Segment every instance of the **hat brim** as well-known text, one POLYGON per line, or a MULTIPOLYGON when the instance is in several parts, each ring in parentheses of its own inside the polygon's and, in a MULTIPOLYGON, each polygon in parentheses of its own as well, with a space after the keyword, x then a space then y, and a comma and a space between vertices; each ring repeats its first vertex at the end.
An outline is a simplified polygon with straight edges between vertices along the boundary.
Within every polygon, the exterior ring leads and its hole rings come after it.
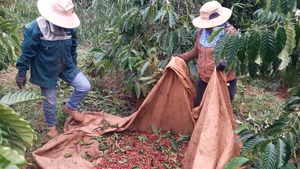
POLYGON ((53 24, 64 28, 75 28, 79 26, 80 25, 80 21, 77 15, 75 13, 71 14, 73 15, 63 16, 55 12, 51 9, 51 4, 50 4, 52 0, 38 0, 37 5, 39 11, 42 16, 47 20, 53 24))
POLYGON ((230 9, 223 7, 222 8, 222 12, 219 17, 209 20, 203 20, 200 16, 195 18, 194 20, 193 18, 193 22, 192 22, 195 27, 202 28, 212 28, 220 25, 228 21, 232 14, 232 11, 230 9))

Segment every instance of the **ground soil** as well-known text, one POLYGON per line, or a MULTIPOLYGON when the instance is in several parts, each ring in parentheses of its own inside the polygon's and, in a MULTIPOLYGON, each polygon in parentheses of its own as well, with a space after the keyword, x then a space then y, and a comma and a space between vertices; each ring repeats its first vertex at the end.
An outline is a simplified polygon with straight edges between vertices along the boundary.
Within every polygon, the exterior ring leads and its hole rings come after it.
POLYGON ((253 86, 252 86, 248 84, 247 86, 246 84, 247 89, 247 93, 248 92, 253 94, 262 95, 266 92, 270 92, 274 93, 274 95, 281 99, 285 100, 289 98, 291 95, 288 91, 288 87, 286 86, 282 86, 284 85, 277 87, 279 88, 274 89, 270 88, 265 88, 263 91, 254 89, 253 86))

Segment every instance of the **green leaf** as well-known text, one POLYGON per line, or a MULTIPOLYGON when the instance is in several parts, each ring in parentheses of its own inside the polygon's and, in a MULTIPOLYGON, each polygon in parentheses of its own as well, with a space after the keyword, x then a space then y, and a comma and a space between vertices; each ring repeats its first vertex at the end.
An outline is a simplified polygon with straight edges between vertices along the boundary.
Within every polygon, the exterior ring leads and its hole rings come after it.
POLYGON ((291 144, 288 139, 285 138, 285 136, 281 138, 284 142, 286 146, 286 157, 285 161, 289 161, 291 159, 292 155, 294 152, 294 147, 291 147, 291 144))
POLYGON ((126 85, 125 91, 127 92, 125 93, 131 94, 132 93, 133 81, 134 80, 130 79, 129 80, 126 85))
POLYGON ((156 9, 155 11, 154 6, 149 6, 145 8, 142 13, 143 15, 143 20, 148 22, 151 23, 154 21, 155 17, 155 13, 156 9))
POLYGON ((178 150, 178 146, 175 139, 171 139, 170 142, 173 150, 177 152, 178 150))
POLYGON ((286 158, 286 151, 287 151, 285 142, 281 139, 279 137, 277 144, 277 167, 279 168, 283 166, 287 163, 286 158))
MULTIPOLYGON (((16 131, 21 142, 23 141, 27 143, 28 145, 32 146, 36 136, 35 137, 35 133, 30 125, 18 114, 12 109, 9 106, 0 104, 0 120, 1 120, 8 124, 10 126, 6 126, 15 130, 16 131)), ((18 145, 18 142, 17 143, 18 145)))
POLYGON ((163 23, 165 17, 168 11, 164 9, 161 9, 157 14, 155 18, 155 22, 156 21, 160 20, 160 23, 163 23))
POLYGON ((254 138, 244 143, 242 148, 241 150, 241 154, 244 154, 245 152, 253 150, 254 147, 259 144, 267 140, 264 138, 257 137, 259 138, 254 138))
POLYGON ((278 69, 281 70, 285 69, 289 64, 291 60, 290 56, 293 52, 293 50, 296 46, 296 42, 295 39, 296 35, 294 27, 290 24, 288 23, 284 25, 284 28, 287 36, 287 40, 285 46, 281 52, 278 56, 282 61, 278 69))
POLYGON ((153 133, 155 134, 159 134, 161 131, 161 129, 156 128, 156 127, 152 125, 150 126, 153 133))
POLYGON ((242 33, 240 39, 239 37, 238 47, 238 51, 237 56, 239 60, 243 63, 245 62, 246 56, 247 39, 247 36, 243 34, 242 33))
POLYGON ((260 49, 260 55, 264 63, 268 65, 269 64, 273 61, 276 56, 275 55, 276 47, 276 43, 274 33, 268 30, 264 32, 262 32, 262 35, 260 49))
POLYGON ((176 32, 177 31, 173 31, 170 33, 169 42, 169 46, 167 50, 167 55, 170 56, 173 54, 174 49, 179 48, 177 47, 178 43, 178 38, 179 38, 176 32))
POLYGON ((168 40, 169 40, 168 44, 168 48, 166 48, 167 55, 170 56, 172 55, 172 52, 174 48, 174 40, 172 39, 176 38, 176 34, 173 30, 172 32, 169 32, 169 36, 168 40))
MULTIPOLYGON (((294 165, 290 160, 286 165, 280 168, 281 169, 294 169, 297 167, 295 166, 294 165)), ((299 169, 299 165, 300 166, 298 162, 298 169, 299 169)))
POLYGON ((233 131, 238 134, 242 131, 246 129, 249 129, 249 124, 243 124, 243 125, 236 127, 238 128, 233 131))
POLYGON ((13 45, 13 46, 20 47, 21 46, 19 38, 17 37, 20 37, 16 35, 18 34, 11 34, 11 37, 10 35, 13 45))
POLYGON ((231 36, 230 37, 228 42, 227 45, 225 52, 225 59, 227 62, 228 67, 227 65, 228 69, 229 68, 236 65, 237 60, 237 58, 238 60, 237 55, 239 44, 238 45, 239 41, 239 34, 241 33, 237 32, 231 36))
POLYGON ((220 36, 219 40, 217 42, 214 52, 214 60, 216 60, 216 61, 222 58, 225 58, 225 50, 227 42, 229 38, 230 34, 231 33, 228 32, 224 33, 224 34, 220 36))
POLYGON ((244 130, 239 133, 239 137, 238 141, 241 142, 245 142, 254 137, 256 136, 248 130, 244 130))
POLYGON ((273 0, 269 1, 270 3, 270 10, 271 12, 275 12, 278 6, 279 2, 279 0, 273 0))
POLYGON ((18 169, 20 168, 16 165, 11 163, 11 161, 10 161, 5 157, 1 154, 0 155, 0 169, 18 169))
POLYGON ((176 26, 176 22, 178 17, 176 13, 174 11, 168 10, 168 15, 169 19, 168 17, 169 26, 170 28, 174 28, 176 26))
POLYGON ((296 1, 292 0, 293 1, 287 0, 280 0, 281 3, 280 4, 281 8, 284 13, 285 14, 289 14, 287 13, 292 12, 293 8, 294 10, 295 4, 296 1))
POLYGON ((277 28, 276 33, 276 37, 277 51, 280 53, 284 48, 286 44, 287 38, 286 32, 283 26, 281 25, 280 24, 277 28))
POLYGON ((247 51, 246 51, 249 61, 255 61, 257 57, 259 51, 260 41, 260 35, 258 31, 257 30, 253 30, 253 31, 248 32, 249 34, 247 46, 247 51))
POLYGON ((99 54, 100 53, 101 54, 106 52, 102 49, 100 48, 94 48, 92 49, 88 52, 93 53, 99 54))
POLYGON ((0 154, 10 161, 12 164, 21 165, 26 164, 27 162, 25 158, 16 151, 8 147, 4 147, 0 145, 0 154))
POLYGON ((2 131, 0 126, 0 146, 2 144, 3 140, 2 131))
POLYGON ((179 42, 180 36, 179 38, 180 34, 179 36, 180 31, 176 30, 177 31, 173 31, 172 34, 172 40, 171 44, 172 42, 172 47, 173 47, 171 51, 170 49, 170 52, 174 52, 174 49, 176 49, 180 48, 180 40, 179 42))
POLYGON ((140 14, 140 10, 137 8, 131 8, 126 14, 122 16, 122 22, 123 20, 125 21, 121 23, 122 25, 122 30, 127 33, 132 34, 133 34, 134 28, 138 26, 138 22, 135 21, 139 20, 139 17, 143 17, 140 14))
POLYGON ((287 133, 286 137, 290 147, 291 147, 291 154, 293 152, 296 147, 296 139, 293 133, 289 132, 290 133, 287 133))
POLYGON ((256 61, 249 61, 248 66, 248 71, 251 78, 253 78, 257 75, 258 67, 258 65, 254 62, 256 61))
POLYGON ((165 10, 161 9, 157 12, 156 18, 155 16, 155 21, 161 20, 160 19, 162 16, 164 11, 165 10))
POLYGON ((213 41, 216 36, 223 30, 225 29, 222 27, 216 27, 214 28, 212 33, 208 39, 208 41, 209 43, 213 41))
POLYGON ((271 141, 266 147, 264 151, 262 156, 260 157, 262 161, 262 168, 267 169, 274 169, 276 164, 276 149, 273 143, 271 141))
POLYGON ((278 133, 282 133, 281 132, 287 124, 288 120, 287 118, 280 118, 276 120, 268 127, 267 127, 264 133, 266 135, 274 135, 278 133))
POLYGON ((1 104, 13 105, 13 104, 25 102, 29 101, 42 100, 47 99, 43 96, 41 96, 41 95, 34 92, 26 91, 20 91, 22 90, 15 92, 11 92, 5 95, 0 101, 1 104))
POLYGON ((166 49, 169 47, 170 33, 171 32, 165 32, 162 38, 162 46, 165 50, 166 49))
POLYGON ((237 169, 237 168, 242 166, 244 164, 250 160, 250 159, 243 157, 237 156, 239 157, 235 157, 228 162, 225 166, 224 169, 237 169))
MULTIPOLYGON (((4 141, 5 142, 8 144, 4 146, 7 146, 17 151, 19 154, 24 155, 25 155, 26 147, 29 145, 26 142, 21 139, 20 140, 20 135, 18 134, 16 130, 10 127, 9 128, 9 135, 10 133, 9 137, 3 137, 4 141)), ((34 140, 36 140, 36 136, 35 134, 34 140)))
POLYGON ((7 70, 8 66, 7 64, 2 61, 0 61, 0 71, 3 70, 7 70))
POLYGON ((137 97, 139 98, 141 95, 141 91, 142 93, 141 88, 141 87, 140 83, 136 82, 135 85, 135 92, 137 97))

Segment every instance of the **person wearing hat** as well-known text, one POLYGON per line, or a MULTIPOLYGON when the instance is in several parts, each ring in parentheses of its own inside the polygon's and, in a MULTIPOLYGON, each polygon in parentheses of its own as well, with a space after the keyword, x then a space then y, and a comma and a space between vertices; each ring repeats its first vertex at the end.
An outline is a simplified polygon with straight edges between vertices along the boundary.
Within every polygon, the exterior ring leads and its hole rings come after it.
MULTIPOLYGON (((227 22, 233 12, 229 8, 222 7, 220 3, 216 1, 211 1, 204 4, 200 9, 200 16, 195 18, 193 21, 193 25, 198 28, 200 28, 198 32, 196 41, 195 45, 193 49, 185 53, 178 55, 172 55, 174 56, 178 56, 186 61, 197 58, 197 63, 199 78, 197 88, 197 94, 195 102, 195 108, 199 105, 201 101, 209 80, 215 68, 221 71, 225 70, 226 64, 226 60, 219 60, 216 67, 213 55, 215 46, 220 36, 226 32, 233 34, 237 31, 232 25, 227 22), (222 27, 224 28, 210 43, 208 40, 212 32, 214 27, 222 27)), ((230 98, 232 103, 235 93, 237 81, 235 73, 232 67, 227 74, 227 80, 230 98)))
POLYGON ((21 89, 26 85, 26 75, 28 70, 30 69, 30 82, 40 87, 42 95, 46 97, 42 104, 46 122, 48 129, 47 136, 54 139, 58 134, 56 127, 57 120, 56 115, 56 88, 59 77, 60 78, 75 88, 71 96, 67 101, 62 110, 65 113, 71 116, 75 121, 79 122, 83 121, 83 115, 77 111, 78 105, 88 93, 91 87, 90 83, 77 66, 77 36, 75 28, 80 25, 80 21, 78 17, 73 11, 74 5, 71 0, 38 0, 37 7, 41 15, 37 19, 26 25, 24 32, 24 38, 21 49, 21 54, 17 61, 16 66, 18 72, 15 79, 18 87, 21 89))

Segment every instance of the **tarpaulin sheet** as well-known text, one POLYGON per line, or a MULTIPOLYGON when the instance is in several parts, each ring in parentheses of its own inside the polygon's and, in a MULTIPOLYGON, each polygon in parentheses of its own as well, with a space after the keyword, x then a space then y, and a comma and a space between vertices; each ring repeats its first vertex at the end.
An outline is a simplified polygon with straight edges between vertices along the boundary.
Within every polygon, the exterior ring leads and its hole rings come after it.
POLYGON ((238 138, 236 134, 232 131, 236 129, 230 98, 228 91, 225 72, 223 71, 217 71, 215 69, 206 89, 200 106, 193 109, 194 118, 198 118, 191 138, 183 162, 184 169, 222 169, 231 158, 239 154, 241 146, 241 143, 237 142, 238 138))
POLYGON ((64 133, 53 139, 48 142, 40 148, 33 152, 34 159, 39 166, 46 169, 57 169, 78 168, 83 169, 92 167, 97 161, 88 161, 81 157, 82 153, 88 153, 93 159, 102 155, 103 152, 98 149, 98 142, 83 146, 77 143, 81 140, 88 143, 91 136, 98 136, 110 132, 135 131, 151 131, 151 125, 166 131, 172 130, 180 134, 184 134, 193 133, 183 162, 183 168, 190 169, 211 169, 222 168, 230 158, 239 153, 240 146, 236 142, 237 138, 233 131, 236 127, 232 113, 230 101, 225 80, 226 76, 221 72, 214 72, 212 79, 209 83, 202 102, 199 107, 194 108, 195 90, 192 83, 189 78, 189 71, 184 61, 177 57, 172 57, 164 71, 162 76, 151 91, 142 104, 139 109, 130 116, 122 118, 103 112, 84 112, 84 122, 78 123, 69 118, 65 121, 64 133))

